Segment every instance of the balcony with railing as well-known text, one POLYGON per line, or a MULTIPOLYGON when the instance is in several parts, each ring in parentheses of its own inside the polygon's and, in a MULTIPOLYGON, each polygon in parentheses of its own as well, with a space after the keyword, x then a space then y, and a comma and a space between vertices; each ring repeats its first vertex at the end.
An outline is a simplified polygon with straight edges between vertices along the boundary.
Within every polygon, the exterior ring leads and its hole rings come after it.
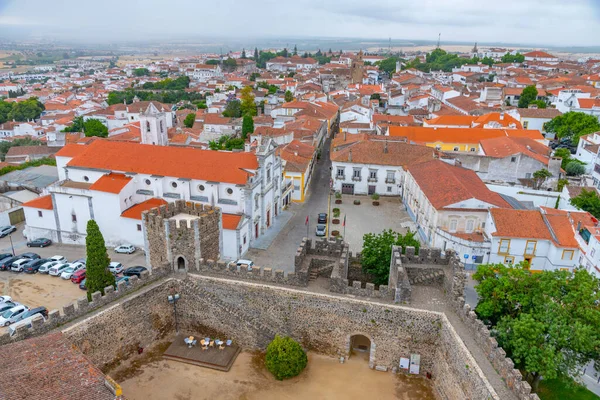
POLYGON ((361 176, 353 176, 352 179, 352 181, 356 181, 360 182, 361 180, 361 176))
POLYGON ((368 180, 369 183, 377 183, 378 181, 377 177, 369 177, 368 180))
POLYGON ((336 175, 335 178, 337 180, 345 180, 345 175, 336 175))
POLYGON ((385 179, 385 183, 392 184, 394 184, 396 180, 394 179, 396 178, 392 178, 388 177, 385 179))

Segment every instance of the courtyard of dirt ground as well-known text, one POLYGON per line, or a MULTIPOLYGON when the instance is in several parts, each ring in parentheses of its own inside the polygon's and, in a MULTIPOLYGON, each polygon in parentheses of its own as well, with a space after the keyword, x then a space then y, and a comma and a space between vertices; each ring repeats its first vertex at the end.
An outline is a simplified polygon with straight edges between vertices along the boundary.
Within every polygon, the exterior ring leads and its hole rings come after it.
MULTIPOLYGON (((304 400, 339 399, 372 399, 429 400, 435 399, 430 382, 422 377, 395 375, 389 372, 381 372, 369 369, 366 355, 354 356, 341 365, 337 359, 313 353, 308 353, 308 364, 306 369, 297 377, 284 381, 276 381, 264 366, 264 359, 259 355, 248 352, 242 352, 228 373, 168 360, 155 359, 130 373, 120 374, 125 380, 120 382, 124 396, 131 400, 155 400, 162 399, 189 400, 195 399, 252 400, 276 400, 285 399, 304 400)), ((119 380, 119 374, 114 374, 115 379, 119 380)))

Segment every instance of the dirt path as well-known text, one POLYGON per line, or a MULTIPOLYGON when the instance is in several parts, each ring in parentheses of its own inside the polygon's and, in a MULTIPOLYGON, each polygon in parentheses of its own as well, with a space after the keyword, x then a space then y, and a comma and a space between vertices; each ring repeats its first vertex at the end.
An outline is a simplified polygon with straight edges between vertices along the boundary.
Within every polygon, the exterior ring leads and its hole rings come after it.
POLYGON ((329 399, 375 399, 426 400, 435 398, 430 383, 421 377, 409 377, 376 371, 369 369, 367 360, 355 356, 342 365, 337 359, 310 353, 308 367, 300 376, 281 382, 275 380, 264 368, 251 353, 244 352, 239 355, 232 369, 227 373, 171 361, 162 360, 144 366, 140 374, 121 383, 125 396, 131 400, 153 400, 164 399, 187 400, 197 399, 252 400, 283 400, 287 399, 302 400, 329 399))

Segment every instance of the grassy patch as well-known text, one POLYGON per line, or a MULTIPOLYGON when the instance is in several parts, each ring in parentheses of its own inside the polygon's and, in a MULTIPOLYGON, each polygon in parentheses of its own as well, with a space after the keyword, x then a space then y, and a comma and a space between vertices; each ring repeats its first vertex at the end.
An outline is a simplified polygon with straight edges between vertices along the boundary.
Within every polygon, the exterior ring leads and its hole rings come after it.
POLYGON ((562 400, 566 399, 573 400, 599 400, 600 398, 583 386, 579 386, 564 379, 555 379, 553 380, 542 380, 539 385, 538 394, 541 400, 562 400))

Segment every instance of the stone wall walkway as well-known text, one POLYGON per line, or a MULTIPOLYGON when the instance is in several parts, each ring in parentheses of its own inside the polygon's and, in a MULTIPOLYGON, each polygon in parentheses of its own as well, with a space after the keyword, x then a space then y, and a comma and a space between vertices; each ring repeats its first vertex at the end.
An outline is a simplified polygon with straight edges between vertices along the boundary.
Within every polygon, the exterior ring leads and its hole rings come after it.
POLYGON ((412 297, 411 303, 408 307, 436 311, 444 313, 479 366, 486 376, 488 380, 501 399, 505 400, 518 400, 514 393, 508 388, 498 373, 494 368, 482 350, 471 335, 471 332, 454 311, 447 302, 443 293, 440 289, 433 287, 417 286, 413 286, 412 297))

